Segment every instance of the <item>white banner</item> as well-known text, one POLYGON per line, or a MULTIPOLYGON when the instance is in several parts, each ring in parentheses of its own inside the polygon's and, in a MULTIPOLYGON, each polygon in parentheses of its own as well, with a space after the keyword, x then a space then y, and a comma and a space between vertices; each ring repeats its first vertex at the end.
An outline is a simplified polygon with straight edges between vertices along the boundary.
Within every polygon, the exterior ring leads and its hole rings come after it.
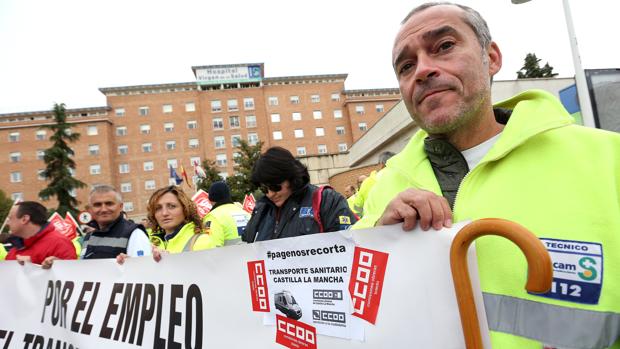
MULTIPOLYGON (((265 312, 253 311, 252 288, 264 286, 253 283, 249 271, 250 262, 264 259, 265 264, 257 269, 268 278, 270 314, 286 315, 275 307, 274 296, 287 290, 295 296, 302 309, 301 324, 317 328, 316 337, 312 336, 317 348, 465 348, 449 266, 449 247, 454 234, 463 225, 457 225, 452 230, 403 232, 399 226, 383 227, 362 231, 322 234, 166 256, 158 264, 149 257, 131 258, 122 266, 111 260, 56 261, 51 270, 43 270, 37 265, 20 266, 12 261, 0 262, 0 348, 106 348, 277 348, 276 337, 294 326, 295 320, 278 322, 277 326, 265 325, 263 319, 265 312), (350 267, 352 261, 352 244, 389 255, 380 300, 372 300, 378 308, 375 325, 351 315, 350 302, 316 302, 321 297, 331 299, 340 297, 324 291, 344 290, 343 298, 352 300, 346 290, 351 286, 344 273, 321 274, 311 283, 293 283, 274 283, 275 270, 295 268, 350 267), (328 332, 335 327, 312 320, 313 310, 341 311, 336 309, 347 309, 347 321, 355 318, 338 332, 328 332), (267 252, 303 251, 334 250, 334 244, 340 252, 315 254, 309 260, 295 252, 290 252, 288 259, 267 258, 267 252), (360 338, 358 330, 366 332, 363 341, 348 338, 360 338)), ((480 292, 476 290, 480 322, 486 347, 490 348, 480 292)), ((476 266, 473 248, 468 255, 470 266, 476 266)), ((478 285, 476 270, 472 267, 472 281, 478 285)))

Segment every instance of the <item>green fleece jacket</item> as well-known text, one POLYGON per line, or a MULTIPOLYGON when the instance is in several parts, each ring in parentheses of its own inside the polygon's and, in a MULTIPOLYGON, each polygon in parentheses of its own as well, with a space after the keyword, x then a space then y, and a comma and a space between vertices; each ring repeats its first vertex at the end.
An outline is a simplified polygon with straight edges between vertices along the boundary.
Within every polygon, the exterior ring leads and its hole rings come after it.
MULTIPOLYGON (((520 223, 539 237, 548 248, 554 263, 554 293, 545 297, 528 294, 524 289, 527 268, 525 259, 517 247, 507 240, 492 236, 478 239, 476 245, 481 282, 493 345, 497 348, 541 348, 541 344, 560 347, 599 348, 620 348, 620 234, 620 134, 573 125, 573 120, 555 97, 544 91, 533 90, 524 92, 508 100, 498 103, 496 107, 511 109, 512 114, 499 139, 476 167, 470 170, 461 183, 455 201, 453 213, 455 222, 471 219, 501 218, 520 223), (570 253, 569 248, 590 248, 590 255, 582 251, 570 253), (563 247, 553 251, 553 246, 563 247)), ((412 138, 404 150, 390 159, 366 201, 363 218, 352 229, 372 227, 382 214, 388 203, 400 192, 408 188, 426 189, 441 196, 441 190, 425 153, 423 142, 427 132, 419 131, 412 138)))

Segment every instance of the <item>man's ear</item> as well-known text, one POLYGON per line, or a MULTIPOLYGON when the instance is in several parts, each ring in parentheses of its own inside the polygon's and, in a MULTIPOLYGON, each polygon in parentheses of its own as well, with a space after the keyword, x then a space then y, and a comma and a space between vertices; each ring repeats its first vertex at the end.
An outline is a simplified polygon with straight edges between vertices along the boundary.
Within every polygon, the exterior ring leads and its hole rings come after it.
POLYGON ((502 63, 502 55, 500 50, 498 46, 495 42, 491 42, 488 47, 487 51, 488 67, 490 76, 494 76, 501 69, 502 63))
POLYGON ((23 223, 21 224, 27 224, 29 223, 31 219, 30 215, 26 214, 23 215, 23 216, 18 219, 23 223))

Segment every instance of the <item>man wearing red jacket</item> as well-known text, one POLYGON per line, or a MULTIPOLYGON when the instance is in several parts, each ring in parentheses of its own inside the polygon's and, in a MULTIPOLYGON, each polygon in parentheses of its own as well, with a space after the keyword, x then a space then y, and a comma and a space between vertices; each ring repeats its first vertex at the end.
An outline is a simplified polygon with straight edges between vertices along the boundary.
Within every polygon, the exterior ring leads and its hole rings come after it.
POLYGON ((30 262, 41 265, 46 258, 63 259, 76 259, 75 249, 70 240, 56 231, 53 225, 47 222, 47 211, 45 207, 39 203, 32 201, 17 202, 11 209, 8 216, 8 225, 10 230, 11 236, 9 240, 13 245, 6 256, 6 260, 16 260, 22 264, 25 262, 30 262))

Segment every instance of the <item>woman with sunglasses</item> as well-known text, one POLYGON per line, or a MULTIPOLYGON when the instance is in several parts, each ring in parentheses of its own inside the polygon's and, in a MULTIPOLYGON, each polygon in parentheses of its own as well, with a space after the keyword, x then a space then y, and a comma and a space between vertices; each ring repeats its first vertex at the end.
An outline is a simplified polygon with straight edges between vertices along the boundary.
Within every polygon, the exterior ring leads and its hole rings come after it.
POLYGON ((349 228, 357 220, 343 196, 331 188, 327 187, 322 190, 316 186, 309 183, 310 177, 307 168, 286 149, 279 147, 272 147, 260 156, 254 166, 251 176, 251 180, 255 185, 259 186, 265 195, 257 201, 255 208, 243 234, 243 241, 250 242, 297 236, 316 233, 337 231, 349 228), (320 204, 319 214, 315 214, 313 207, 313 201, 320 204))

